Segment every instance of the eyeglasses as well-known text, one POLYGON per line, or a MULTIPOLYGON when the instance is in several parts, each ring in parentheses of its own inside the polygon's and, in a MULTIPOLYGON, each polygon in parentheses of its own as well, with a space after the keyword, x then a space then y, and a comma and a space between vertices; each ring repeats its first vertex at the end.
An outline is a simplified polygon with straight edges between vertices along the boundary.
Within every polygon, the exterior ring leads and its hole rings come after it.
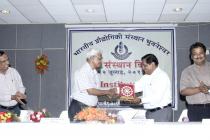
POLYGON ((0 61, 0 65, 1 64, 5 63, 9 61, 7 58, 6 60, 0 61))
POLYGON ((102 57, 100 57, 96 55, 95 57, 100 61, 104 58, 102 57))

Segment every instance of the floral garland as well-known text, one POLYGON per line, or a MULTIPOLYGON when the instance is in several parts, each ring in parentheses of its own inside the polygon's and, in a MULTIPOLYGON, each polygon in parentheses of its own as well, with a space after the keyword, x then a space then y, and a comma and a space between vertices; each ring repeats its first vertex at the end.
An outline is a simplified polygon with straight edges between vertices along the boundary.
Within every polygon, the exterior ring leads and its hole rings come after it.
POLYGON ((0 112, 0 122, 12 122, 12 114, 9 112, 0 112))
POLYGON ((42 55, 37 57, 35 61, 35 65, 36 71, 40 74, 44 74, 45 71, 48 70, 49 61, 47 56, 43 54, 42 55))
POLYGON ((30 115, 30 120, 33 122, 40 122, 42 118, 50 117, 50 113, 44 108, 42 110, 34 112, 31 114, 30 115))
POLYGON ((16 122, 20 122, 20 120, 17 116, 16 114, 9 112, 0 112, 0 123, 16 122))
POLYGON ((108 115, 108 112, 106 110, 98 108, 88 107, 86 108, 85 108, 74 116, 74 120, 75 122, 78 121, 99 121, 107 123, 115 123, 117 121, 117 117, 113 114, 108 115))

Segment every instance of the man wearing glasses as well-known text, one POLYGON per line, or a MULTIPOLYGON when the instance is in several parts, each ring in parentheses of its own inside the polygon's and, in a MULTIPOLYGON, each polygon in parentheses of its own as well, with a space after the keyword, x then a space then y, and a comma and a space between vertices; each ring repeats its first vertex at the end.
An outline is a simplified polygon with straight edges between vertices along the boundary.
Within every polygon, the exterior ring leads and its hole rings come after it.
POLYGON ((87 107, 96 107, 98 102, 98 98, 97 96, 105 95, 112 96, 116 94, 117 94, 117 89, 115 88, 107 90, 101 90, 100 87, 100 82, 97 70, 101 68, 102 64, 102 58, 103 60, 102 54, 99 50, 91 49, 87 52, 86 57, 86 63, 79 69, 75 72, 74 79, 74 87, 73 91, 71 95, 71 99, 72 99, 68 110, 68 114, 71 122, 72 121, 74 120, 74 116, 84 108, 87 107))
POLYGON ((0 112, 12 112, 18 115, 19 117, 20 113, 19 103, 24 103, 20 100, 25 99, 26 99, 25 91, 25 87, 23 85, 21 77, 17 71, 16 69, 9 67, 9 60, 7 55, 4 51, 0 51, 0 112))

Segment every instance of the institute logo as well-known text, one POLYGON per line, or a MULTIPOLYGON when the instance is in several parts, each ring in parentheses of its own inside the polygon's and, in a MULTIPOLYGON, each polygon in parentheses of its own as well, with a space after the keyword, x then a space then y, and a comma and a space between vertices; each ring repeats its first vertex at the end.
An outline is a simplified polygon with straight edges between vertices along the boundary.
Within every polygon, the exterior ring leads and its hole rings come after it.
POLYGON ((128 52, 128 47, 127 46, 122 43, 124 42, 119 42, 119 43, 115 48, 114 52, 111 52, 111 53, 116 59, 120 60, 124 60, 128 58, 132 53, 133 52, 128 52))
POLYGON ((135 85, 131 84, 120 83, 119 86, 119 90, 120 94, 119 92, 120 96, 126 96, 129 97, 127 96, 132 97, 130 96, 134 97, 135 96, 134 91, 134 86, 135 85))

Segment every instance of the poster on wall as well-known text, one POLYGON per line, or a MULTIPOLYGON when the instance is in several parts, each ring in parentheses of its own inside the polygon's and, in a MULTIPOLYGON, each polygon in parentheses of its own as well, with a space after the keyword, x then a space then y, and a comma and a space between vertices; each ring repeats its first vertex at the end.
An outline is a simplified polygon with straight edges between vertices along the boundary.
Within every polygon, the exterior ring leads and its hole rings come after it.
POLYGON ((71 27, 68 31, 69 63, 69 93, 73 89, 74 81, 73 76, 75 71, 81 67, 86 61, 86 55, 87 51, 91 48, 96 49, 101 51, 103 55, 103 60, 102 67, 99 74, 100 76, 100 85, 102 89, 117 87, 122 83, 131 84, 140 79, 143 75, 141 67, 141 57, 149 53, 156 55, 159 61, 159 67, 168 73, 172 84, 174 103, 175 106, 175 92, 174 84, 175 78, 174 41, 174 28, 160 29, 148 29, 128 28, 118 29, 113 28, 109 29, 103 28, 102 29, 98 28, 91 29, 77 28, 71 29, 71 27))

